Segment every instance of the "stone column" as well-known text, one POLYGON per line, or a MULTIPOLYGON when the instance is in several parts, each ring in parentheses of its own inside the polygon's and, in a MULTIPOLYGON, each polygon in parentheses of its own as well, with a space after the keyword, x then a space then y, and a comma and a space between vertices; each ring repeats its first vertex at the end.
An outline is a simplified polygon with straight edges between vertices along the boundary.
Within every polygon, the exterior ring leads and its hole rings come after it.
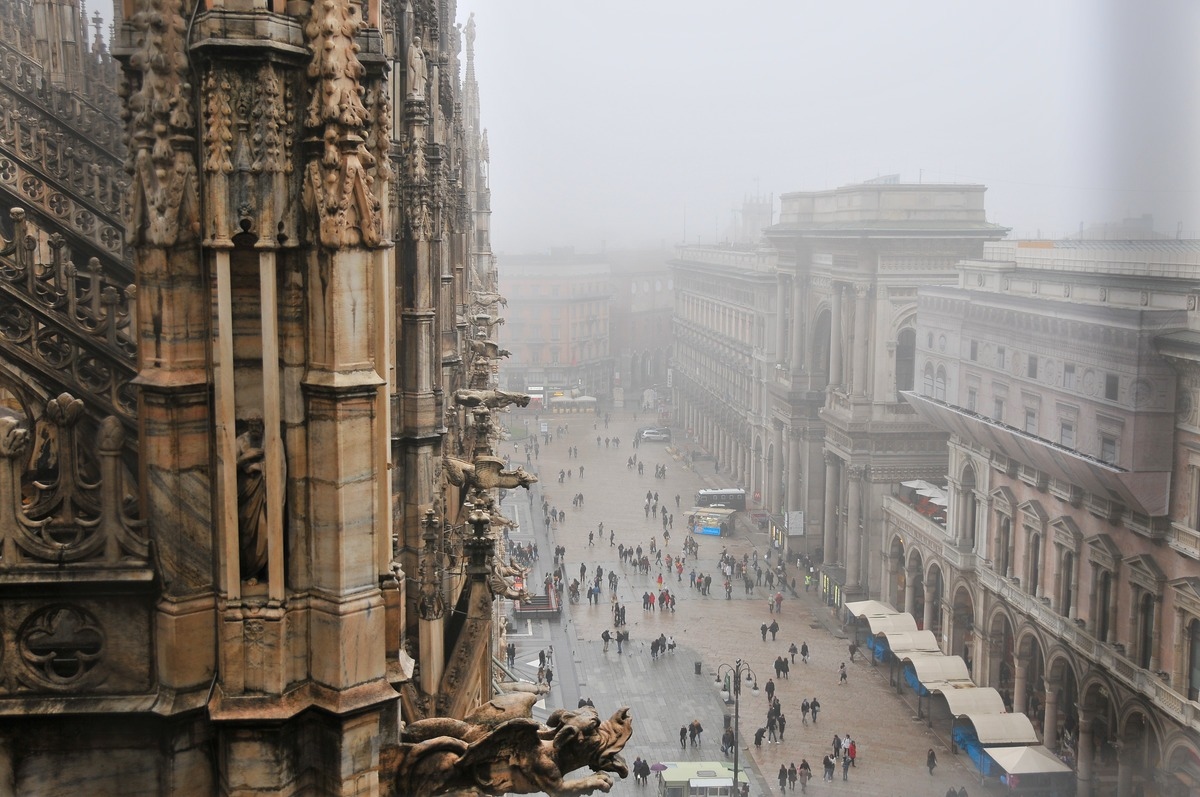
POLYGON ((1053 749, 1056 737, 1058 717, 1058 692, 1061 682, 1047 680, 1044 710, 1044 719, 1042 736, 1044 745, 1053 749))
POLYGON ((1093 712, 1081 709, 1079 713, 1079 729, 1076 760, 1077 783, 1076 794, 1085 797, 1090 794, 1093 757, 1093 745, 1092 722, 1094 718, 1093 712))
POLYGON ((835 513, 839 494, 838 475, 840 460, 836 455, 829 451, 824 451, 825 465, 825 491, 823 527, 823 564, 836 561, 834 553, 836 549, 835 520, 835 513))
POLYGON ((803 498, 801 492, 801 452, 802 442, 793 429, 788 438, 788 479, 784 510, 789 511, 794 511, 802 509, 803 498))
POLYGON ((903 608, 904 612, 912 615, 915 610, 915 576, 919 571, 910 568, 905 565, 904 571, 906 575, 906 581, 905 594, 903 608))
POLYGON ((847 468, 848 484, 848 492, 845 535, 846 545, 846 591, 851 591, 861 586, 861 555, 862 533, 859 527, 861 515, 861 491, 864 467, 860 465, 852 465, 847 468))
POLYGON ((1140 745, 1135 738, 1120 738, 1121 745, 1117 752, 1118 771, 1117 776, 1117 788, 1116 793, 1117 797, 1133 797, 1133 776, 1137 767, 1137 750, 1140 745))
POLYGON ((771 512, 777 513, 783 510, 782 489, 783 465, 783 432, 781 424, 773 423, 772 427, 773 449, 768 477, 769 491, 769 501, 766 505, 771 512))
POLYGON ((829 370, 829 385, 834 388, 840 387, 843 379, 842 324, 842 287, 834 283, 831 287, 830 355, 829 370))
POLYGON ((1015 671, 1014 684, 1013 707, 1014 713, 1024 713, 1026 708, 1026 697, 1028 656, 1024 655, 1017 655, 1015 658, 1015 671))
POLYGON ((789 314, 794 325, 796 321, 796 312, 793 307, 791 314, 785 313, 786 299, 790 294, 787 288, 788 279, 781 273, 777 275, 777 295, 779 299, 776 315, 776 351, 775 362, 782 362, 786 351, 788 338, 785 319, 789 314))
POLYGON ((863 283, 854 285, 855 297, 854 343, 852 372, 853 378, 853 394, 861 396, 866 395, 867 389, 869 383, 867 363, 868 355, 868 316, 869 312, 868 299, 870 288, 868 284, 863 283))
POLYGON ((1153 595, 1153 615, 1154 613, 1151 646, 1151 654, 1149 664, 1150 673, 1156 673, 1161 669, 1160 665, 1161 661, 1160 650, 1161 643, 1162 611, 1162 600, 1160 595, 1153 595))
POLYGON ((803 295, 802 280, 798 275, 792 278, 792 336, 789 369, 794 378, 804 370, 804 354, 803 350, 804 332, 803 295))
POLYGON ((934 606, 936 595, 935 587, 930 584, 925 584, 924 589, 924 602, 922 624, 922 629, 927 630, 931 630, 935 607, 934 606))

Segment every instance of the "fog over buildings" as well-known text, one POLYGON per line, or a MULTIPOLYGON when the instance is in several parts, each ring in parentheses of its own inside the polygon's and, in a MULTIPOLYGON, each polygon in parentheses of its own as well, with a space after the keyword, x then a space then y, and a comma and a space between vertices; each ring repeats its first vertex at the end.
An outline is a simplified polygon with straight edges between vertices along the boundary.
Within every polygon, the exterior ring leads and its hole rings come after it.
POLYGON ((1013 229, 1013 236, 1075 236, 1082 226, 1151 214, 1160 234, 1200 235, 1200 52, 1200 4, 1181 0, 956 3, 929 0, 866 4, 761 2, 610 2, 603 5, 507 0, 459 7, 460 23, 473 11, 478 25, 477 66, 490 145, 495 249, 501 253, 538 251, 569 244, 581 250, 726 240, 744 196, 827 189, 898 173, 902 181, 984 183, 989 219, 1013 229))

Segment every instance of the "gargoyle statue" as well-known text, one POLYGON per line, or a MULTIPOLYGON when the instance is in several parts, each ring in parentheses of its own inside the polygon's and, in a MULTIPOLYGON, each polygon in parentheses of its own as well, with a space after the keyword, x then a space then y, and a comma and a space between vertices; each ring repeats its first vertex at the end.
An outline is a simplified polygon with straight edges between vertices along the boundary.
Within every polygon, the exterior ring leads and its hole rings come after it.
POLYGON ((486 358, 493 359, 505 358, 511 356, 511 351, 499 348, 498 344, 494 341, 486 339, 468 341, 471 351, 486 358))
POLYGON ((543 726, 531 717, 531 707, 539 695, 523 692, 499 696, 475 711, 463 721, 437 717, 411 723, 401 732, 401 744, 386 754, 397 765, 394 783, 397 794, 443 794, 457 790, 492 795, 542 793, 567 797, 610 791, 614 781, 610 772, 626 778, 629 768, 620 753, 632 735, 632 722, 628 708, 621 708, 603 723, 594 709, 586 706, 577 710, 556 709, 543 726), (586 765, 594 771, 584 777, 567 779, 567 774, 586 765))
POLYGON ((487 577, 488 588, 495 597, 500 597, 512 600, 529 601, 529 595, 524 587, 518 588, 509 581, 506 575, 511 574, 512 568, 506 567, 497 560, 493 562, 492 569, 487 577))
POLYGON ((519 466, 514 470, 503 470, 503 460, 491 457, 479 457, 474 464, 451 457, 444 457, 444 463, 448 481, 453 485, 469 489, 478 488, 486 490, 497 488, 511 489, 519 486, 528 489, 531 484, 539 481, 536 476, 525 471, 519 466))
POLYGON ((485 307, 498 303, 502 306, 507 307, 507 299, 498 293, 492 292, 473 292, 471 299, 472 305, 477 305, 485 307))
POLYGON ((469 390, 465 389, 454 392, 454 400, 459 406, 474 407, 484 406, 492 409, 496 409, 515 404, 521 407, 526 407, 530 403, 531 397, 527 394, 497 390, 469 390))

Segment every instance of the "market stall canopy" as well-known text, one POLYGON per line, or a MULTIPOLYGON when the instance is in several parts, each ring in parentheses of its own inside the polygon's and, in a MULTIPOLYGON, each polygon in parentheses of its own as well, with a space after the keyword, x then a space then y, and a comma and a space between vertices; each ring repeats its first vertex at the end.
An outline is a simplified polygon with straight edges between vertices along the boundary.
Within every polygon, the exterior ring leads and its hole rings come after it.
POLYGON ((940 649, 935 635, 930 630, 920 630, 916 631, 893 631, 884 633, 889 649, 895 654, 912 653, 916 652, 925 653, 940 654, 940 649))
POLYGON ((927 688, 933 691, 931 684, 964 681, 969 683, 974 687, 970 674, 963 659, 958 656, 946 656, 940 653, 919 653, 915 652, 900 658, 912 664, 919 681, 927 688))
POLYGON ((844 607, 853 615, 857 617, 864 616, 877 616, 896 615, 901 613, 889 605, 875 600, 865 600, 863 601, 847 602, 844 607))
POLYGON ((961 685, 953 688, 948 684, 927 684, 929 691, 936 691, 944 696, 950 711, 954 716, 1001 715, 1005 710, 1003 700, 998 691, 990 687, 976 687, 972 685, 961 685))
POLYGON ((1042 745, 1035 746, 1005 747, 985 747, 985 752, 1001 767, 1009 774, 1017 775, 1026 774, 1068 773, 1073 770, 1052 754, 1042 745))
POLYGON ((872 635, 884 635, 895 632, 914 632, 918 630, 915 619, 908 613, 901 614, 866 616, 872 635))
POLYGON ((924 480, 917 479, 915 480, 905 481, 901 482, 902 486, 912 488, 916 490, 939 489, 936 485, 924 480))
POLYGON ((1039 739, 1029 718, 1024 713, 1012 713, 990 714, 971 713, 964 716, 973 724, 978 741, 985 745, 1037 745, 1039 739))

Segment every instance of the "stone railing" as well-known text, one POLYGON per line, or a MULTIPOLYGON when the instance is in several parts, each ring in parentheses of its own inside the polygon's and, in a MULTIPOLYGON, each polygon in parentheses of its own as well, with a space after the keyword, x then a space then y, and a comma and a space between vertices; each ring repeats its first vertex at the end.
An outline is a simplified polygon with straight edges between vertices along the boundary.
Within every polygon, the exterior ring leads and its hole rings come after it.
POLYGON ((46 223, 53 224, 104 259, 107 269, 128 272, 129 253, 124 243, 123 226, 127 202, 129 180, 118 152, 114 148, 121 142, 105 137, 119 135, 117 129, 96 117, 97 129, 91 132, 80 131, 65 123, 55 111, 16 89, 0 74, 0 189, 9 193, 13 200, 23 203, 46 223))
POLYGON ((136 374, 136 346, 130 331, 135 328, 134 286, 116 284, 107 277, 94 257, 81 269, 67 259, 62 235, 45 233, 27 222, 24 212, 18 209, 11 212, 14 232, 13 240, 0 243, 0 355, 34 374, 51 395, 64 391, 83 398, 94 417, 116 416, 131 430, 135 429, 136 395, 130 382, 136 374))
POLYGON ((120 120, 121 102, 116 89, 119 72, 116 66, 110 59, 85 56, 91 63, 84 66, 87 85, 87 96, 81 93, 50 85, 41 64, 6 41, 0 39, 0 84, 22 95, 45 112, 60 125, 72 129, 77 136, 109 148, 115 153, 120 149, 123 138, 123 126, 120 120))
POLYGON ((65 393, 50 401, 39 419, 0 416, 0 574, 19 569, 32 576, 41 568, 57 579, 64 568, 73 565, 145 568, 149 549, 142 522, 128 517, 124 504, 129 491, 124 483, 122 460, 125 434, 122 423, 110 417, 101 422, 95 444, 83 438, 84 403, 65 393))
POLYGON ((1132 691, 1150 700, 1167 715, 1189 728, 1200 729, 1200 704, 1189 701, 1149 671, 1137 666, 1123 655, 1117 653, 1112 646, 1102 643, 1072 620, 1054 611, 1035 597, 1023 591, 1016 585, 988 568, 980 568, 977 572, 980 584, 1007 603, 1016 611, 1045 629, 1050 636, 1056 637, 1101 669, 1107 671, 1132 691))

